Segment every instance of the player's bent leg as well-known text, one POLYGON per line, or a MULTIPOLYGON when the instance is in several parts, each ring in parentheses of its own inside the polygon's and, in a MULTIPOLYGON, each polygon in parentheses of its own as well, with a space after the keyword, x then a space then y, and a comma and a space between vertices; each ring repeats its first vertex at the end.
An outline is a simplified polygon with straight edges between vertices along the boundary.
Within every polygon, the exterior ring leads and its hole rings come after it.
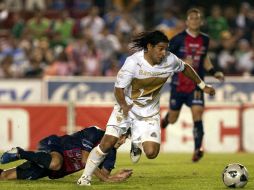
POLYGON ((16 167, 16 171, 17 179, 28 180, 34 180, 48 176, 48 174, 49 170, 45 168, 39 166, 35 163, 30 161, 27 161, 16 167))
POLYGON ((169 124, 174 124, 178 119, 180 112, 180 110, 170 110, 169 113, 169 117, 168 118, 169 124))
POLYGON ((87 161, 86 166, 82 175, 77 182, 78 185, 83 186, 90 186, 91 184, 92 174, 93 174, 95 170, 105 158, 108 152, 116 143, 118 139, 119 138, 111 135, 109 135, 105 134, 102 139, 100 144, 91 151, 88 157, 87 161))
POLYGON ((169 123, 169 111, 168 111, 161 121, 161 128, 163 128, 163 129, 167 127, 169 123))
POLYGON ((195 105, 191 107, 192 114, 194 123, 193 133, 194 139, 194 151, 192 159, 193 162, 197 162, 198 161, 203 157, 204 153, 201 147, 202 147, 202 143, 204 134, 202 118, 203 113, 204 109, 204 107, 200 105, 195 105))
POLYGON ((173 124, 177 121, 179 116, 180 110, 169 110, 165 116, 161 121, 161 128, 166 128, 169 124, 173 124))
POLYGON ((51 160, 49 167, 50 170, 52 170, 56 171, 61 169, 63 162, 63 157, 60 153, 53 151, 55 152, 51 152, 50 154, 52 159, 51 160))
POLYGON ((152 159, 156 158, 159 153, 160 149, 160 144, 156 142, 150 141, 146 141, 141 145, 143 145, 143 149, 145 154, 147 155, 145 156, 149 159, 152 159))

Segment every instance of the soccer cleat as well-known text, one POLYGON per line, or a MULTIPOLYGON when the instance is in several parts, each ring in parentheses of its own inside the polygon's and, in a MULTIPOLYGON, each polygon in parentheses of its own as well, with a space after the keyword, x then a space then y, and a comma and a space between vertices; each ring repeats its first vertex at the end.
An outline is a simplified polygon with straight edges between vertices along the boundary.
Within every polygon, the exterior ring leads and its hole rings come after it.
POLYGON ((197 162, 203 157, 204 153, 202 149, 199 149, 195 150, 195 151, 193 155, 192 160, 193 162, 197 162))
POLYGON ((161 128, 163 128, 163 129, 167 127, 169 123, 168 119, 169 115, 169 113, 168 111, 166 115, 161 121, 161 128))
POLYGON ((133 163, 137 163, 141 157, 142 151, 139 147, 135 146, 132 142, 131 144, 130 157, 133 163))
POLYGON ((89 176, 81 176, 77 182, 78 185, 83 186, 91 186, 91 177, 89 176))
POLYGON ((12 148, 12 149, 3 153, 3 155, 2 155, 0 160, 1 164, 4 164, 12 162, 20 159, 18 153, 19 149, 17 146, 16 148, 12 148))

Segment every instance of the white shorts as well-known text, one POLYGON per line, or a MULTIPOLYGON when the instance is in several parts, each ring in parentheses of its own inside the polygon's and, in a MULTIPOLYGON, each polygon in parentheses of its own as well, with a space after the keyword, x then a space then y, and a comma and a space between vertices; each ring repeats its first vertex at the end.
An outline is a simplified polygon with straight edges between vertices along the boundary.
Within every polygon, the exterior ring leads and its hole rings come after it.
POLYGON ((161 142, 161 138, 160 119, 160 115, 158 114, 155 115, 150 117, 142 117, 138 116, 131 112, 129 112, 129 115, 125 120, 118 104, 114 108, 108 121, 106 130, 105 134, 114 136, 119 138, 122 134, 126 133, 129 128, 131 127, 131 138, 133 143, 142 143, 146 141, 150 141, 155 142, 160 144, 161 142))

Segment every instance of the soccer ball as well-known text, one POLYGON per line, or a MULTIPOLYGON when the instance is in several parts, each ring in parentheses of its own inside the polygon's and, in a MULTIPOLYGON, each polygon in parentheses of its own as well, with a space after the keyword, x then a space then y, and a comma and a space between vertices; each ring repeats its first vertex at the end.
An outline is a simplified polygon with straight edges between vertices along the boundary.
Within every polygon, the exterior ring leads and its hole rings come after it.
POLYGON ((234 188, 239 187, 243 187, 247 184, 248 180, 248 172, 246 168, 241 164, 237 163, 235 163, 227 165, 222 173, 222 179, 224 183, 227 187, 234 188))

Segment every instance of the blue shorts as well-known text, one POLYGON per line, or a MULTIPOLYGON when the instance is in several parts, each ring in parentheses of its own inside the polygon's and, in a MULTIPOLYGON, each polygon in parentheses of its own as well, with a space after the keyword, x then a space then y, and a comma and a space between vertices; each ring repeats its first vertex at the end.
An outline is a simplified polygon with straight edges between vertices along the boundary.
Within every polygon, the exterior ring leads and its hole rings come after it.
POLYGON ((34 180, 42 178, 48 176, 49 172, 49 170, 40 167, 36 164, 30 161, 27 161, 22 164, 16 167, 17 179, 21 179, 34 180))
POLYGON ((180 110, 183 104, 185 104, 189 107, 194 106, 192 105, 197 105, 204 106, 204 95, 203 91, 197 88, 192 92, 188 93, 178 92, 176 91, 176 87, 172 87, 170 98, 170 109, 173 110, 180 110))

